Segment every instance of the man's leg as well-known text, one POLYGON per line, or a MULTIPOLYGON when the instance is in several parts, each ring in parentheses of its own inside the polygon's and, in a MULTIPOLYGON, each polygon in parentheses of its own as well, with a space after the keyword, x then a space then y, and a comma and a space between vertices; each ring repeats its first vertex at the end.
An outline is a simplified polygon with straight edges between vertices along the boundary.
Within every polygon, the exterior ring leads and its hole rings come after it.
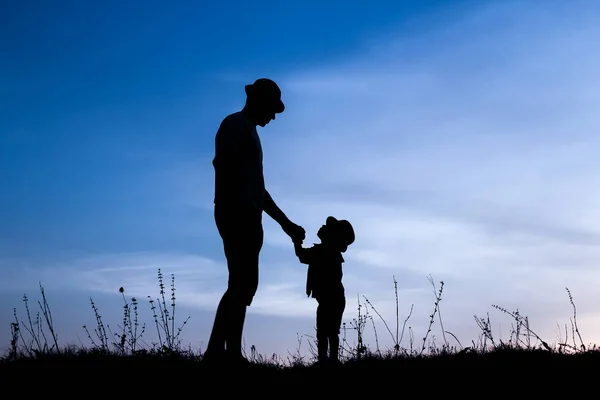
POLYGON ((235 359, 242 357, 242 340, 247 308, 252 302, 258 286, 259 267, 258 264, 260 250, 255 246, 244 253, 242 257, 236 259, 239 264, 235 267, 238 271, 230 275, 230 288, 231 298, 227 323, 226 344, 226 350, 229 356, 235 359))
POLYGON ((229 273, 228 291, 229 296, 225 338, 227 355, 233 359, 242 359, 242 339, 247 307, 251 305, 258 286, 259 262, 259 256, 263 242, 262 214, 258 211, 250 209, 238 214, 232 227, 233 231, 230 236, 226 251, 229 273))
MULTIPOLYGON (((207 348, 203 357, 209 358, 222 356, 225 351, 225 340, 227 317, 229 313, 230 303, 230 295, 228 290, 225 291, 218 305, 212 329, 207 348)), ((216 226, 224 245, 225 255, 227 255, 227 239, 228 233, 231 229, 227 213, 220 206, 214 205, 214 217, 216 226)))
POLYGON ((223 355, 225 351, 225 341, 227 318, 230 307, 230 297, 228 291, 226 291, 220 301, 217 309, 213 326, 207 348, 204 355, 210 357, 214 356, 219 357, 223 355))
POLYGON ((242 355, 241 349, 242 345, 242 338, 247 306, 244 303, 238 293, 231 295, 231 301, 226 323, 226 332, 225 336, 227 356, 233 358, 240 358, 242 355))
POLYGON ((242 298, 237 291, 228 289, 222 297, 217 310, 213 327, 205 355, 212 357, 221 357, 225 355, 235 358, 241 357, 242 336, 246 313, 247 306, 242 298))

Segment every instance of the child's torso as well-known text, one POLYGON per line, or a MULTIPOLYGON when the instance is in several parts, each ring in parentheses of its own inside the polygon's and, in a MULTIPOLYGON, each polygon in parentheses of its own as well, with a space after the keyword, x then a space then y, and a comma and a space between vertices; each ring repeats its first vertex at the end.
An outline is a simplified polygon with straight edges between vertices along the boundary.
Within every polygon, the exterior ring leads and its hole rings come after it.
POLYGON ((344 287, 342 281, 343 275, 342 264, 344 260, 340 253, 335 251, 331 251, 321 245, 315 245, 315 248, 317 256, 311 264, 309 264, 307 278, 307 294, 310 293, 315 298, 344 297, 344 287))

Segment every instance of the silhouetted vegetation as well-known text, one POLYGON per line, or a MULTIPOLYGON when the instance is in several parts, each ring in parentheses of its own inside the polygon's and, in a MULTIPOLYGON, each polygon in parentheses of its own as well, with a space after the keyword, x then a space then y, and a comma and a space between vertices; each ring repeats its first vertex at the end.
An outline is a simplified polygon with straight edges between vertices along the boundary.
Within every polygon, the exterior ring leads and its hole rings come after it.
MULTIPOLYGON (((340 347, 340 364, 316 364, 316 343, 308 338, 308 356, 301 353, 302 338, 298 337, 299 343, 297 350, 284 358, 277 355, 267 356, 259 354, 254 346, 244 352, 250 364, 242 366, 268 378, 276 375, 284 382, 295 382, 310 374, 327 369, 334 369, 366 376, 397 368, 450 367, 517 367, 526 370, 541 367, 587 367, 600 362, 600 350, 594 345, 584 345, 577 323, 577 311, 570 290, 566 289, 573 311, 570 330, 566 325, 564 336, 558 344, 551 346, 534 332, 527 317, 497 305, 492 306, 514 320, 508 340, 499 340, 493 336, 489 314, 485 318, 473 316, 482 333, 467 346, 463 346, 456 336, 443 328, 440 307, 444 286, 443 281, 438 285, 429 277, 434 293, 434 302, 428 328, 423 337, 417 340, 411 328, 406 325, 412 315, 412 306, 408 316, 404 319, 399 316, 397 283, 394 277, 394 287, 396 303, 395 323, 391 327, 365 295, 358 303, 357 316, 343 326, 340 347), (375 327, 375 318, 381 320, 393 344, 391 348, 380 349, 379 335, 375 327), (373 348, 364 342, 365 329, 372 327, 375 335, 375 344, 373 348), (430 336, 436 320, 441 327, 442 339, 439 345, 430 336), (408 344, 405 348, 402 344, 406 336, 408 344), (351 343, 350 336, 356 337, 356 342, 351 343)), ((37 303, 38 309, 33 315, 27 295, 23 297, 25 319, 20 319, 15 307, 14 320, 10 325, 12 338, 8 352, 0 361, 3 370, 31 367, 68 368, 166 368, 177 367, 207 371, 219 369, 213 365, 207 366, 202 363, 202 351, 182 347, 180 335, 189 318, 178 324, 175 317, 175 277, 171 276, 170 294, 164 284, 162 272, 158 270, 159 295, 156 299, 148 296, 157 340, 148 343, 144 338, 147 326, 139 321, 139 301, 134 297, 127 299, 124 288, 118 289, 124 301, 122 322, 116 331, 104 323, 100 312, 90 297, 90 304, 97 323, 94 327, 82 326, 91 344, 59 348, 50 307, 43 287, 40 283, 41 300, 37 303)))

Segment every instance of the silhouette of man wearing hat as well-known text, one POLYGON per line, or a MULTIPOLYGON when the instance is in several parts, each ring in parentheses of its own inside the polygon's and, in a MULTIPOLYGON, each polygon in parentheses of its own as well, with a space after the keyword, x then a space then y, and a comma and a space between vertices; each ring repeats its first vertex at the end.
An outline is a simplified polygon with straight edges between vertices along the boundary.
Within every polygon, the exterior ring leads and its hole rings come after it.
POLYGON ((275 82, 269 79, 262 78, 246 86, 246 103, 242 110, 231 114, 223 119, 215 136, 215 156, 213 160, 215 177, 214 217, 218 231, 222 239, 229 273, 227 289, 218 305, 212 331, 204 357, 208 360, 222 360, 225 356, 228 361, 237 361, 246 362, 241 353, 242 335, 247 306, 250 306, 257 290, 259 278, 259 256, 263 243, 262 215, 263 211, 277 222, 288 236, 295 240, 304 240, 305 230, 290 220, 276 204, 265 187, 263 172, 263 157, 261 144, 256 127, 263 127, 275 119, 275 115, 284 111, 285 107, 281 99, 281 91, 275 82))
POLYGON ((329 360, 333 362, 338 361, 340 327, 346 303, 345 298, 345 291, 342 281, 343 272, 341 267, 344 260, 342 255, 355 240, 355 235, 352 225, 346 220, 339 220, 329 215, 325 224, 318 230, 317 235, 321 240, 321 244, 315 244, 309 248, 302 248, 302 238, 293 239, 294 243, 295 253, 301 263, 308 264, 306 291, 307 296, 312 296, 318 303, 316 315, 317 345, 319 362, 326 362, 329 347, 329 360))

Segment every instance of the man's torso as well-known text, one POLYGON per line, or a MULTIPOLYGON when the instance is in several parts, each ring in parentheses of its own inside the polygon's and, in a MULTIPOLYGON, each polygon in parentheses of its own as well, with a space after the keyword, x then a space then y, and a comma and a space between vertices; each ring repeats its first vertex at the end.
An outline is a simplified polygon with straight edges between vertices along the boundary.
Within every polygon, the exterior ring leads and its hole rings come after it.
POLYGON ((214 203, 234 207, 251 205, 262 211, 265 188, 263 172, 263 158, 261 142, 255 126, 250 123, 242 112, 237 112, 227 116, 221 124, 215 138, 215 156, 213 160, 213 164, 215 171, 215 192, 214 203))

